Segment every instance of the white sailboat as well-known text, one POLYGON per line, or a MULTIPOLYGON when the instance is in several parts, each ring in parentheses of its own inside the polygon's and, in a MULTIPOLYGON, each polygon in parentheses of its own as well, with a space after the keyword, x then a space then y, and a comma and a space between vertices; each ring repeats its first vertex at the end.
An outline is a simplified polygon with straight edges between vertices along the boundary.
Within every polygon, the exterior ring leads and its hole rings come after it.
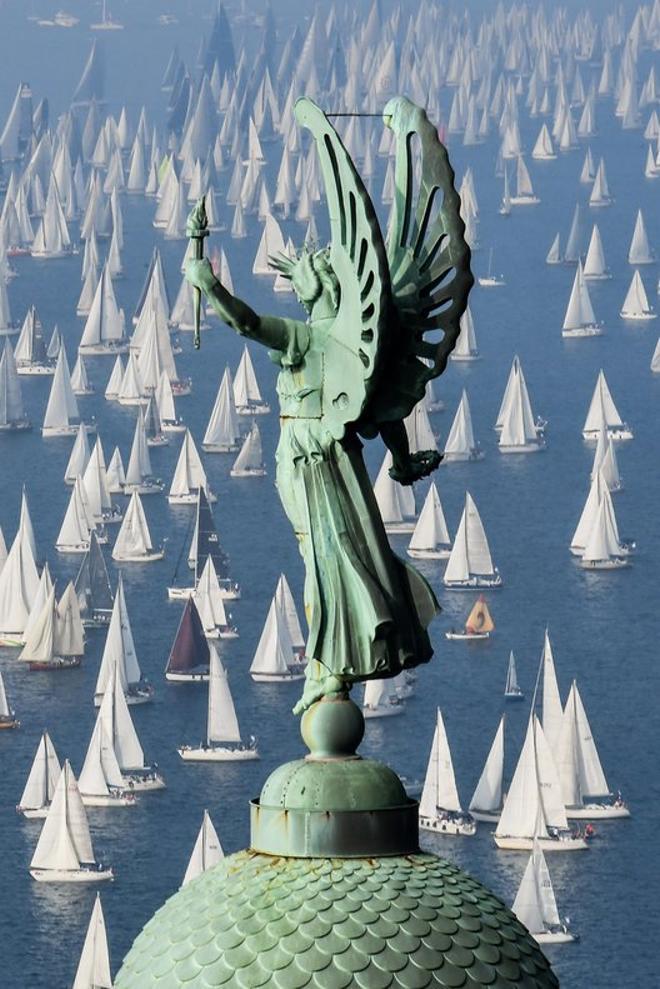
POLYGON ((486 587, 500 587, 503 581, 497 569, 493 564, 484 527, 475 503, 469 492, 466 492, 464 508, 443 579, 445 586, 454 589, 476 589, 486 587))
POLYGON ((230 371, 227 366, 223 375, 203 440, 202 445, 207 452, 220 453, 232 452, 238 450, 240 442, 240 428, 235 405, 230 371))
POLYGON ((656 318, 657 314, 654 309, 649 303, 647 294, 639 271, 636 269, 633 276, 622 306, 619 314, 622 319, 638 321, 648 321, 656 318))
POLYGON ((529 172, 522 156, 518 154, 516 166, 516 188, 515 195, 511 196, 510 200, 511 206, 531 205, 539 203, 540 199, 534 192, 529 172))
POLYGON ((205 809, 201 826, 181 885, 183 887, 203 873, 213 867, 224 858, 224 853, 218 836, 207 809, 205 809))
MULTIPOLYGON (((160 493, 164 486, 163 482, 153 474, 146 433, 143 410, 140 409, 137 417, 128 466, 124 475, 122 489, 125 494, 138 494, 143 495, 160 493)), ((122 478, 118 478, 119 484, 122 478)))
POLYGON ((107 467, 106 477, 109 494, 118 494, 124 492, 126 481, 126 477, 120 450, 116 446, 107 467))
POLYGON ((76 396, 86 396, 94 394, 94 388, 90 381, 88 374, 86 365, 81 355, 79 353, 71 375, 71 383, 73 391, 76 396))
POLYGON ((466 390, 464 389, 444 447, 443 456, 444 463, 471 461, 483 460, 484 454, 474 436, 470 407, 466 390))
POLYGON ((587 570, 609 570, 620 569, 629 565, 629 548, 622 545, 619 534, 610 494, 604 481, 601 485, 600 500, 592 523, 587 534, 584 549, 581 555, 580 568, 587 570))
POLYGON ((287 626, 292 646, 294 657, 303 662, 305 650, 305 642, 294 598, 285 574, 281 573, 277 583, 274 597, 287 626))
POLYGON ((122 518, 122 512, 120 508, 112 503, 108 487, 104 453, 99 436, 96 441, 83 474, 83 486, 88 514, 94 524, 97 528, 106 524, 114 524, 120 522, 122 518))
POLYGON ((22 645, 24 631, 39 588, 40 580, 34 557, 32 545, 33 541, 30 537, 31 529, 23 520, 22 514, 22 520, 3 566, 0 571, 0 646, 22 645))
POLYGON ((562 793, 568 819, 613 819, 630 817, 630 811, 620 795, 614 800, 603 771, 595 742, 575 679, 571 687, 563 713, 559 738, 557 762, 562 793))
MULTIPOLYGON (((86 553, 89 549, 91 531, 96 527, 89 514, 83 481, 79 474, 75 481, 61 527, 56 540, 55 547, 59 553, 68 554, 86 553)), ((96 535, 100 542, 108 541, 99 530, 96 535)))
POLYGON ((236 411, 239 415, 257 415, 266 414, 270 411, 270 407, 263 399, 259 387, 251 358, 247 346, 245 346, 233 382, 233 394, 236 411))
POLYGON ((139 740, 119 678, 115 670, 106 688, 98 717, 104 727, 107 738, 111 740, 123 780, 124 789, 134 792, 140 792, 164 789, 167 784, 155 765, 146 765, 144 752, 139 740))
POLYGON ((632 265, 654 264, 656 259, 654 253, 651 248, 644 221, 642 212, 640 208, 637 213, 634 231, 628 253, 628 262, 632 265))
POLYGON ((604 280, 611 279, 612 275, 606 265, 601 236, 598 226, 594 224, 585 260, 583 271, 584 278, 591 280, 604 280))
POLYGON ((538 841, 534 845, 512 907, 513 912, 539 944, 556 944, 572 942, 578 939, 568 928, 568 920, 561 922, 549 872, 542 849, 538 841))
POLYGON ((493 252, 493 248, 489 248, 489 260, 487 272, 485 276, 478 276, 478 284, 483 287, 500 287, 506 284, 503 275, 494 273, 492 268, 493 252))
POLYGON ((301 657, 299 649, 294 648, 292 633, 295 629, 285 595, 279 586, 273 597, 250 668, 250 675, 255 682, 284 682, 304 679, 305 663, 301 657))
POLYGON ((524 743, 494 836, 496 845, 503 850, 531 850, 536 839, 545 851, 573 851, 587 849, 586 839, 569 830, 558 775, 553 756, 538 718, 532 713, 529 720, 524 743))
POLYGON ((520 700, 524 699, 524 695, 518 683, 515 657, 513 651, 511 650, 508 663, 504 694, 505 699, 510 700, 520 700))
POLYGON ((35 881, 48 882, 94 883, 113 879, 112 869, 97 863, 94 855, 86 812, 78 788, 76 779, 67 760, 64 764, 30 865, 30 874, 35 881))
POLYGON ((144 680, 137 656, 125 598, 122 576, 120 572, 115 597, 94 692, 94 706, 100 706, 106 689, 116 672, 120 684, 129 705, 145 704, 153 699, 153 687, 144 680))
POLYGON ((20 721, 16 718, 13 710, 10 706, 8 701, 3 678, 0 672, 0 730, 7 729, 11 729, 20 727, 20 721))
POLYGON ((438 559, 447 558, 451 551, 451 541, 439 495, 435 483, 432 482, 428 491, 416 525, 407 548, 408 555, 414 558, 431 559, 438 559))
POLYGON ((118 400, 125 372, 125 370, 120 353, 115 360, 111 374, 104 393, 105 400, 113 401, 118 400))
MULTIPOLYGON (((510 406, 515 402, 518 389, 521 393, 522 397, 523 410, 526 417, 533 417, 530 398, 522 366, 517 355, 513 359, 507 382, 494 427, 496 431, 501 432, 503 428, 505 419, 508 414, 510 406), (518 384, 516 378, 520 379, 518 384)), ((542 434, 547 424, 545 419, 537 417, 534 424, 538 434, 542 434)))
POLYGON ((578 264, 562 327, 562 337, 567 338, 575 338, 599 336, 603 334, 603 325, 596 320, 588 288, 584 276, 581 263, 578 259, 578 264))
POLYGON ((264 463, 261 436, 257 423, 255 421, 246 437, 230 471, 230 477, 261 477, 266 475, 266 469, 264 463))
POLYGON ((78 350, 80 355, 100 355, 124 353, 128 350, 128 340, 125 330, 125 320, 123 310, 118 307, 111 278, 106 264, 102 269, 93 300, 83 331, 78 350))
POLYGON ((161 373, 156 390, 155 396, 161 421, 162 428, 164 432, 184 432, 186 428, 182 419, 177 415, 175 407, 173 390, 168 375, 164 369, 161 373))
POLYGON ((35 307, 31 306, 27 313, 21 329, 20 335, 16 344, 15 353, 18 375, 53 375, 55 371, 55 362, 47 356, 42 325, 35 307))
POLYGON ((68 583, 58 603, 55 598, 55 587, 53 586, 39 616, 25 638, 25 643, 18 657, 20 661, 28 663, 30 671, 45 671, 69 669, 80 665, 80 658, 84 653, 84 632, 76 593, 72 582, 68 583))
POLYGON ((233 639, 238 638, 238 630, 231 624, 225 608, 223 596, 212 556, 208 555, 197 584, 192 594, 206 638, 213 639, 233 639))
POLYGON ((609 188, 605 168, 604 160, 601 156, 597 169, 591 193, 589 199, 589 207, 603 207, 610 206, 613 201, 609 188))
POLYGON ((134 491, 113 548, 112 557, 116 562, 146 563, 162 559, 164 555, 164 547, 158 550, 153 547, 146 518, 139 493, 134 491))
POLYGON ((465 311, 461 316, 459 321, 460 331, 455 347, 450 356, 451 360, 457 362, 472 362, 480 359, 473 319, 469 304, 465 311))
POLYGON ((587 440, 597 441, 602 425, 606 427, 609 436, 616 442, 631 440, 633 436, 633 432, 629 425, 622 420, 613 399, 604 372, 600 369, 583 428, 582 435, 587 440))
POLYGON ((374 493, 386 532, 393 534, 409 533, 415 530, 415 504, 413 485, 404 487, 392 478, 389 472, 392 465, 392 454, 388 449, 373 487, 374 493))
POLYGON ((507 391, 507 398, 498 445, 499 451, 504 454, 539 452, 545 448, 545 441, 543 436, 539 431, 533 414, 529 397, 526 386, 523 390, 523 380, 520 373, 513 375, 510 387, 507 391))
POLYGON ((470 836, 475 835, 477 828, 476 822, 471 814, 463 811, 458 796, 450 749, 441 712, 438 707, 434 735, 419 807, 419 828, 439 834, 470 836))
MULTIPOLYGON (((77 401, 72 388, 69 368, 64 347, 60 347, 57 358, 57 362, 42 426, 42 436, 51 437, 74 435, 78 430, 80 419, 77 401)), ((94 427, 84 426, 88 430, 94 427)))
POLYGON ((25 412, 23 402, 21 385, 10 341, 6 339, 0 363, 0 432, 13 432, 30 430, 32 425, 25 412))
POLYGON ((173 504, 197 504, 199 489, 203 489, 210 504, 218 500, 211 490, 201 459, 190 430, 186 430, 168 496, 168 503, 173 504))
POLYGON ((72 989, 112 989, 113 984, 110 969, 110 963, 106 927, 99 894, 97 893, 84 942, 72 989))
POLYGON ((196 747, 184 746, 178 748, 179 754, 184 761, 212 762, 223 761, 245 761, 259 758, 255 738, 251 736, 248 745, 242 742, 236 714, 226 672, 214 645, 210 644, 210 661, 206 743, 196 747))
POLYGON ((53 799, 56 787, 61 771, 61 767, 53 744, 47 731, 44 731, 38 745, 26 783, 25 787, 16 810, 28 819, 45 818, 53 799))
POLYGON ((110 729, 114 699, 115 673, 111 681, 107 684, 78 781, 78 787, 84 805, 94 807, 114 807, 135 806, 136 802, 135 795, 128 790, 118 762, 110 729))
POLYGON ((599 472, 611 493, 623 490, 623 482, 619 472, 615 444, 608 434, 604 424, 599 432, 590 478, 592 482, 599 472))
POLYGON ((405 703, 396 688, 395 677, 386 679, 368 679, 365 684, 362 711, 364 719, 371 719, 401 715, 405 709, 405 703))
POLYGON ((504 734, 505 718, 502 716, 480 777, 469 805, 469 810, 475 820, 494 823, 498 821, 501 813, 503 801, 504 747, 504 734))
POLYGON ((561 253, 560 242, 560 235, 558 231, 552 242, 545 259, 546 264, 553 265, 557 265, 563 263, 564 259, 561 253))
POLYGON ((536 160, 553 160, 557 158, 548 127, 545 122, 542 126, 532 151, 532 157, 536 160))

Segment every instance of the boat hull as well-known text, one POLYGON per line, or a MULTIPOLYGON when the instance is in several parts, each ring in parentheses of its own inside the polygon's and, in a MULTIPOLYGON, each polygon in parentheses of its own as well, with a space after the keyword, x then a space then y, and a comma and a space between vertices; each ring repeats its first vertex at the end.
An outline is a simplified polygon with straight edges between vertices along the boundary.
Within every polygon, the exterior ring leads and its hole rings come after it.
POLYGON ((499 821, 501 812, 494 812, 482 810, 477 810, 471 809, 470 812, 473 818, 478 822, 491 823, 495 824, 499 821))
POLYGON ((568 932, 541 932, 539 933, 532 933, 532 937, 540 944, 558 944, 575 942, 580 939, 575 935, 568 932))
POLYGON ((238 444, 206 444, 202 443, 202 449, 208 453, 229 453, 236 452, 240 449, 238 444))
POLYGON ((119 807, 136 806, 137 802, 134 794, 123 793, 115 795, 114 794, 100 795, 90 795, 81 793, 81 798, 85 807, 119 807))
POLYGON ((162 492, 164 487, 163 483, 157 483, 149 484, 144 483, 140 484, 125 484, 123 488, 123 492, 125 495, 129 495, 135 492, 141 495, 157 494, 162 492))
POLYGON ((204 672, 190 672, 186 673, 166 672, 165 676, 167 681, 177 683, 191 683, 208 682, 209 678, 209 671, 207 670, 204 672))
POLYGON ((169 600, 183 600, 189 598, 194 592, 194 587, 168 587, 167 590, 169 600))
POLYGON ((243 749, 236 749, 220 746, 212 746, 210 747, 181 747, 177 750, 182 760, 193 762, 215 762, 238 761, 246 761, 259 759, 259 755, 257 750, 253 748, 243 749))
POLYGON ((420 815, 419 820, 419 825, 420 829, 434 833, 455 836, 472 836, 476 834, 477 828, 476 820, 457 820, 450 817, 444 818, 431 818, 420 815))
MULTIPOLYGON (((607 428, 608 437, 614 442, 625 442, 633 439, 634 437, 633 431, 626 427, 621 429, 615 428, 607 428)), ((584 429, 582 434, 584 439, 589 442, 597 442, 599 433, 595 430, 591 431, 584 429)))
POLYGON ((414 531, 416 524, 414 521, 409 522, 403 521, 401 522, 396 522, 384 523, 385 531, 389 534, 400 534, 411 533, 414 531))
POLYGON ((588 804, 578 808, 566 808, 566 815, 569 820, 590 820, 623 819, 631 817, 628 806, 618 806, 603 804, 588 804))
POLYGON ((250 675, 254 682, 261 683, 267 683, 290 682, 296 681, 304 679, 305 675, 304 671, 293 671, 286 673, 277 673, 273 674, 263 673, 251 673, 250 675))
POLYGON ((595 337, 603 335, 603 328, 595 325, 590 327, 580 327, 573 329, 562 329, 562 338, 580 338, 595 337))
POLYGON ((73 669, 80 667, 81 663, 80 657, 72 657, 65 659, 54 659, 50 661, 33 661, 29 662, 28 667, 31 672, 45 672, 66 670, 73 669))
POLYGON ((46 818, 51 805, 40 808, 25 808, 20 806, 16 806, 16 811, 28 820, 41 820, 46 818))
POLYGON ((630 566, 630 559, 617 557, 612 559, 604 560, 589 561, 581 560, 579 565, 583 570, 592 571, 599 570, 603 571, 616 570, 630 566))
MULTIPOLYGON (((169 504, 176 505, 196 505, 198 500, 198 496, 196 491, 185 494, 175 495, 170 494, 167 498, 169 504)), ((207 493, 207 501, 210 503, 214 503, 217 501, 217 497, 213 494, 207 493)))
POLYGON ((465 581, 449 581, 443 580, 445 587, 451 590, 475 590, 485 588, 498 588, 502 586, 502 578, 498 575, 493 577, 475 577, 465 581))
POLYGON ((403 714, 405 709, 404 704, 391 704, 386 706, 374 708, 366 707, 363 706, 362 713, 365 720, 372 719, 397 716, 403 714))
POLYGON ((8 730, 18 728, 20 727, 20 721, 14 718, 11 717, 7 718, 0 719, 0 730, 8 730))
POLYGON ((443 458, 443 463, 462 462, 475 462, 483 460, 485 455, 483 451, 479 450, 472 450, 462 453, 444 453, 443 458))
POLYGON ((429 549, 414 549, 408 548, 407 553, 410 557, 420 559, 445 559, 449 557, 451 553, 451 548, 429 549))
POLYGON ((139 564, 157 561, 163 559, 165 553, 164 549, 143 554, 142 555, 113 557, 116 562, 125 563, 135 563, 139 564))
POLYGON ((253 477, 261 477, 266 476, 266 469, 262 469, 230 470, 230 477, 236 478, 253 477))
POLYGON ((638 313, 625 313, 621 310, 619 314, 622 319, 632 321, 649 321, 657 318, 657 314, 654 312, 643 311, 638 313))
POLYGON ((166 783, 163 777, 156 773, 152 775, 145 775, 125 773, 123 777, 127 788, 130 794, 141 792, 148 792, 166 789, 166 783))
POLYGON ((39 882, 56 883, 75 883, 79 884, 83 883, 88 884, 111 880, 115 878, 111 868, 104 869, 54 870, 36 869, 29 869, 31 877, 39 882))
POLYGON ((446 639, 453 641, 476 641, 488 639, 490 636, 490 632, 484 632, 470 633, 449 631, 445 633, 446 639))
POLYGON ((55 372, 55 366, 35 365, 17 365, 17 373, 22 376, 53 376, 55 372))
MULTIPOLYGON (((536 839, 543 852, 570 852, 588 849, 588 842, 583 838, 569 838, 557 839, 540 837, 536 839)), ((495 835, 494 839, 498 848, 502 850, 521 851, 533 851, 533 838, 502 836, 495 835)))
POLYGON ((545 450, 545 441, 537 441, 539 442, 534 442, 517 445, 505 445, 499 444, 498 448, 501 454, 522 454, 540 452, 545 450))

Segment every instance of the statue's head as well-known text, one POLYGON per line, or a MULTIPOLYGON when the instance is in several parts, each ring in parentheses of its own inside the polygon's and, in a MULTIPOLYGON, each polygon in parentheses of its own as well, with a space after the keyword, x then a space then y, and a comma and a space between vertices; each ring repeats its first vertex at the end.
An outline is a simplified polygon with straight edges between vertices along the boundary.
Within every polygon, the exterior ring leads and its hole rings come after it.
POLYGON ((339 283, 330 262, 329 249, 311 250, 305 246, 297 257, 293 258, 280 254, 269 259, 271 265, 285 277, 291 281, 293 289, 298 299, 310 314, 316 303, 323 297, 330 302, 334 311, 338 310, 340 293, 339 283))

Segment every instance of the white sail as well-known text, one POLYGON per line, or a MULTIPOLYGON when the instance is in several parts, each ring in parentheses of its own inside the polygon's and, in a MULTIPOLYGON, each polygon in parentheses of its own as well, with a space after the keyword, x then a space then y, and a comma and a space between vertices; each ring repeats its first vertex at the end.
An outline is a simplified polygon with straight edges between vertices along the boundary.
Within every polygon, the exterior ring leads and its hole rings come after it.
POLYGON ((637 213, 635 226, 628 254, 628 262, 634 265, 654 263, 655 259, 654 253, 651 249, 641 209, 637 213))
POLYGON ((31 768, 18 806, 23 810, 41 810, 48 807, 52 801, 61 770, 60 764, 54 747, 48 732, 44 732, 39 742, 31 768))
POLYGON ((298 650, 304 648, 305 642, 301 627, 295 602, 288 582, 286 577, 282 572, 278 580, 275 593, 275 599, 287 626, 293 649, 298 650))
POLYGON ((500 436, 499 445, 501 449, 521 447, 526 447, 532 444, 538 445, 539 440, 528 394, 523 393, 521 375, 516 373, 512 380, 506 409, 504 414, 500 436))
POLYGON ((225 856, 216 831, 207 810, 205 810, 201 827, 196 840, 182 883, 182 887, 215 865, 225 856))
POLYGON ((73 420, 79 420, 79 412, 76 398, 72 388, 68 363, 64 347, 60 347, 58 354, 55 372, 44 417, 43 432, 54 431, 68 427, 73 420))
POLYGON ((608 796, 610 792, 583 704, 575 680, 569 693, 563 716, 558 765, 563 800, 567 807, 580 807, 590 799, 602 798, 608 796))
POLYGON ((444 456, 446 460, 470 459, 478 453, 478 445, 475 440, 473 430, 470 407, 466 391, 463 389, 458 407, 444 447, 444 456))
POLYGON ((655 318, 655 312, 649 303, 647 294, 640 274, 637 269, 634 273, 620 312, 621 317, 625 319, 644 319, 655 318))
POLYGON ((125 323, 124 314, 117 304, 111 278, 106 264, 101 272, 90 311, 87 318, 79 346, 79 353, 98 353, 108 349, 115 349, 125 341, 125 323))
POLYGON ((452 360, 476 360, 479 354, 473 319, 469 303, 465 311, 460 318, 460 332, 454 350, 451 355, 452 360))
POLYGON ((189 498, 196 494, 198 489, 203 488, 209 501, 215 500, 208 483, 207 476, 190 430, 186 430, 170 489, 169 494, 170 499, 176 499, 189 498))
POLYGON ((99 894, 97 893, 84 942, 72 989, 112 989, 108 943, 104 917, 99 894))
POLYGON ((240 439, 240 428, 235 405, 230 370, 226 368, 222 378, 202 444, 205 449, 233 450, 237 449, 240 439))
POLYGON ((51 870, 76 871, 83 865, 94 864, 95 860, 86 813, 79 791, 76 779, 67 760, 63 766, 48 813, 42 829, 30 864, 31 868, 51 870))
POLYGON ((498 813, 502 805, 504 762, 504 717, 502 717, 490 749, 481 775, 469 805, 469 811, 485 811, 491 813, 498 813))
POLYGON ((385 456, 373 488, 382 519, 386 526, 391 525, 398 525, 415 516, 414 492, 412 486, 404 487, 390 476, 389 471, 392 466, 392 455, 388 449, 385 456))
POLYGON ((531 838, 548 836, 547 826, 567 829, 567 822, 561 796, 559 781, 554 762, 538 719, 533 715, 529 720, 524 743, 495 833, 499 837, 531 838))
POLYGON ((143 750, 136 732, 119 678, 115 671, 111 682, 107 684, 99 710, 98 718, 108 736, 112 741, 118 764, 122 772, 144 768, 145 763, 143 750))
POLYGON ((53 588, 53 583, 50 574, 48 563, 45 563, 40 576, 38 588, 23 632, 23 641, 25 642, 32 629, 37 622, 50 595, 53 588))
POLYGON ((265 623, 250 667, 250 674, 278 676, 289 673, 289 667, 293 660, 293 648, 288 623, 281 607, 275 596, 271 603, 265 623))
POLYGON ((132 487, 138 488, 151 479, 153 475, 144 421, 144 414, 141 408, 137 417, 129 461, 125 476, 124 483, 132 487))
POLYGON ((55 618, 56 610, 55 587, 51 586, 50 592, 40 612, 25 639, 24 645, 19 657, 20 661, 50 662, 54 656, 55 618))
POLYGON ((563 712, 555 670, 554 658, 547 628, 545 632, 542 658, 543 684, 543 696, 542 723, 544 734, 553 755, 556 759, 559 751, 559 742, 562 726, 563 712))
POLYGON ((518 694, 520 689, 518 683, 515 657, 512 650, 510 653, 507 670, 507 676, 505 686, 505 695, 513 695, 518 694))
MULTIPOLYGON (((13 351, 10 342, 7 338, 0 361, 0 428, 24 428, 29 425, 24 409, 21 386, 13 351)), ((3 278, 0 274, 0 282, 3 278)))
POLYGON ((209 691, 208 700, 207 731, 207 740, 209 744, 216 743, 240 743, 241 737, 234 705, 228 681, 227 674, 213 643, 210 643, 209 691))
POLYGON ((24 629, 39 587, 39 577, 28 531, 25 527, 20 526, 0 573, 0 633, 22 633, 24 629))
POLYGON ((83 476, 90 457, 90 451, 87 433, 84 426, 80 423, 78 430, 65 471, 64 479, 66 484, 74 484, 77 476, 83 476))
POLYGON ((419 812, 421 816, 432 818, 436 817, 438 810, 461 813, 461 807, 457 791, 450 749, 440 709, 438 708, 434 735, 421 798, 419 812))
POLYGON ((624 425, 614 402, 602 368, 599 373, 583 428, 583 432, 589 432, 598 433, 603 422, 610 430, 620 428, 624 425))
POLYGON ((100 525, 106 516, 111 516, 113 508, 108 487, 105 460, 100 440, 98 436, 83 475, 83 485, 89 514, 93 522, 100 525))
POLYGON ((147 521, 139 494, 135 490, 132 495, 112 552, 112 558, 119 562, 124 560, 147 555, 153 553, 153 547, 147 521))
POLYGON ((253 274, 264 275, 273 275, 274 272, 269 263, 269 258, 285 253, 285 243, 278 221, 269 213, 265 219, 264 227, 252 268, 253 274))
POLYGON ((265 474, 261 436, 258 426, 255 421, 246 436, 230 472, 231 477, 250 475, 265 474))
POLYGON ((546 256, 546 264, 557 264, 561 263, 563 259, 561 254, 560 243, 560 234, 557 232, 553 240, 546 256))
POLYGON ((112 706, 113 683, 109 683, 106 688, 108 699, 106 703, 105 695, 97 717, 78 782, 80 793, 85 797, 108 797, 113 789, 119 790, 123 788, 124 782, 115 750, 113 737, 109 729, 108 720, 104 704, 112 706))
POLYGON ((117 355, 113 368, 104 393, 107 400, 114 400, 118 397, 123 379, 124 375, 124 366, 120 355, 117 355))
POLYGON ((545 857, 539 843, 535 841, 522 880, 512 907, 514 913, 533 935, 541 934, 559 925, 560 920, 555 897, 545 857))
POLYGON ((212 557, 208 555, 193 594, 193 598, 199 614, 202 625, 206 634, 214 633, 216 629, 227 627, 228 621, 217 574, 212 557))
POLYGON ((237 411, 250 411, 250 407, 264 404, 258 384, 252 361, 247 346, 245 346, 233 381, 233 392, 234 400, 237 411))
POLYGON ((432 481, 428 491, 417 522, 409 543, 409 549, 415 551, 423 551, 438 552, 444 549, 446 551, 452 545, 442 506, 436 486, 432 481))
POLYGON ((466 491, 465 505, 444 576, 445 583, 466 581, 474 576, 493 577, 495 572, 485 531, 477 508, 470 494, 466 491))
POLYGON ((56 548, 61 552, 71 552, 84 551, 88 548, 90 535, 93 524, 88 514, 82 478, 78 476, 75 481, 64 518, 56 540, 56 548))
POLYGON ((122 578, 120 573, 111 616, 95 688, 95 695, 102 695, 116 671, 122 690, 127 694, 129 686, 138 683, 141 679, 142 675, 135 648, 133 636, 126 604, 122 578))
POLYGON ((590 279, 605 279, 611 277, 606 265, 601 235, 598 226, 594 224, 585 260, 583 272, 585 278, 590 279))
POLYGON ((80 613, 79 603, 73 581, 69 581, 57 605, 55 616, 53 647, 56 656, 81 656, 84 652, 84 630, 80 613))

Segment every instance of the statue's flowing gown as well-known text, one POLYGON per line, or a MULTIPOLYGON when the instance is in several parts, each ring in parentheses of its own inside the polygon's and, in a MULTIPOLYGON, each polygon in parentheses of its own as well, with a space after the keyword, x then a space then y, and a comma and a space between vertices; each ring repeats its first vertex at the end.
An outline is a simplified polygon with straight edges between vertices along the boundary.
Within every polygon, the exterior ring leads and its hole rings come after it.
POLYGON ((281 367, 277 385, 280 402, 281 434, 277 452, 277 487, 285 510, 297 536, 306 568, 305 609, 310 624, 307 648, 309 679, 319 681, 332 674, 348 681, 393 674, 431 659, 432 650, 426 628, 439 609, 435 596, 423 576, 393 553, 387 538, 361 452, 362 444, 350 425, 341 441, 332 438, 323 420, 323 333, 292 321, 288 350, 271 352, 271 356, 281 367))

